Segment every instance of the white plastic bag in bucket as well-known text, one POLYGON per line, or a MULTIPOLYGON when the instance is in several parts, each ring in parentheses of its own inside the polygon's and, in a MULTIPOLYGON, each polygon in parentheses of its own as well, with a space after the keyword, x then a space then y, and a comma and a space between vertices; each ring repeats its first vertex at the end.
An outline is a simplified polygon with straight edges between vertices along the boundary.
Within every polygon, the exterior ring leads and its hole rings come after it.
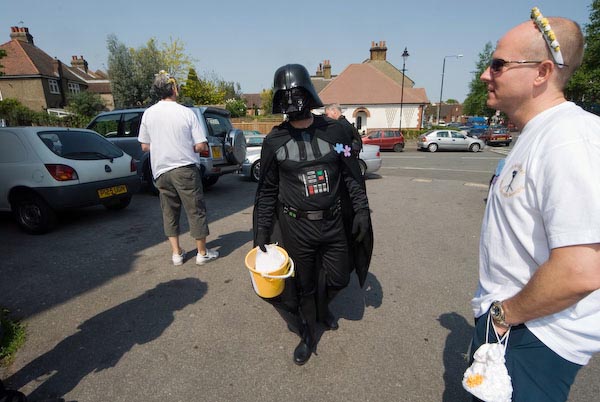
POLYGON ((269 244, 265 246, 267 252, 263 252, 259 247, 257 250, 255 266, 255 270, 261 273, 269 274, 276 271, 286 262, 286 258, 277 248, 276 244, 269 244))

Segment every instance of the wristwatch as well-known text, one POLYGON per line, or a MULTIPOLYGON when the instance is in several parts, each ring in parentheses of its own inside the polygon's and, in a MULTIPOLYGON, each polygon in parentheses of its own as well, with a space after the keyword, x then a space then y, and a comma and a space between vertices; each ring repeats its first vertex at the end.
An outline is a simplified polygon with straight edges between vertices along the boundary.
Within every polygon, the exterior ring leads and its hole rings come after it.
POLYGON ((489 313, 494 323, 500 326, 505 328, 509 328, 511 326, 505 320, 505 313, 503 307, 502 301, 493 301, 489 311, 489 313))

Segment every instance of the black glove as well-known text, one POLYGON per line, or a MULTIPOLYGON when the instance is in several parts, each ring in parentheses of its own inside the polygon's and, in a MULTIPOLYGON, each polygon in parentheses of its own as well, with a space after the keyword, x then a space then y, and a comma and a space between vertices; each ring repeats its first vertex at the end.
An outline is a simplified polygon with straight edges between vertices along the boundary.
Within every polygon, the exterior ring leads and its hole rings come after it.
POLYGON ((352 234, 356 242, 361 242, 367 233, 369 226, 369 210, 365 209, 360 209, 355 215, 353 221, 352 230, 352 234))
POLYGON ((270 244, 270 237, 268 229, 260 227, 257 229, 257 233, 255 243, 260 249, 261 251, 266 252, 266 248, 265 246, 266 244, 270 244))

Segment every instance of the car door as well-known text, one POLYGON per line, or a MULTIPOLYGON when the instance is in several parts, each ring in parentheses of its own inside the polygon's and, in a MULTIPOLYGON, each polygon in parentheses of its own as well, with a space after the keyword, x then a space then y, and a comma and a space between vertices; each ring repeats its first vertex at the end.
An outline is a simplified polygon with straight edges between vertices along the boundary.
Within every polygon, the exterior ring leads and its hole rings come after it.
POLYGON ((451 133, 450 131, 452 143, 451 141, 451 146, 453 150, 467 150, 468 148, 468 142, 466 138, 466 136, 461 133, 452 131, 451 133))
POLYGON ((377 131, 368 135, 367 140, 365 143, 375 145, 379 145, 381 150, 382 148, 383 150, 382 141, 382 131, 377 131))
POLYGON ((452 149, 451 143, 451 139, 450 135, 448 131, 438 131, 436 135, 436 141, 438 144, 438 148, 441 149, 446 149, 444 150, 452 149))
POLYGON ((398 139, 395 135, 395 132, 391 130, 387 130, 383 132, 383 139, 382 137, 380 148, 387 149, 393 149, 394 144, 398 141, 398 139))

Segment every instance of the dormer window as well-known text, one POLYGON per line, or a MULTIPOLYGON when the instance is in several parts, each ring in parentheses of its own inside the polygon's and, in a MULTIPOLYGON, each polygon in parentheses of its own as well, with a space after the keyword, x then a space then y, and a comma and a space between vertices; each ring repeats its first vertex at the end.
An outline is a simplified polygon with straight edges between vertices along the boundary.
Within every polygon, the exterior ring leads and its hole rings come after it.
POLYGON ((58 83, 58 81, 53 79, 51 79, 47 82, 49 82, 49 87, 50 93, 55 94, 60 94, 60 89, 58 83))

